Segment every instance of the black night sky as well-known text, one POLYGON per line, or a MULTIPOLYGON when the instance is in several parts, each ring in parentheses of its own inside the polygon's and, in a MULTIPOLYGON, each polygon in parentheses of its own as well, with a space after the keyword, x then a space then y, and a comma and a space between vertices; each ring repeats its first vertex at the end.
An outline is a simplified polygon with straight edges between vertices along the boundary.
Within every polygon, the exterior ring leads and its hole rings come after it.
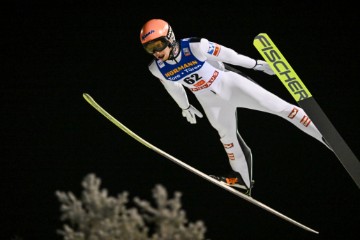
MULTIPOLYGON (((2 8, 5 12, 2 16, 5 27, 2 39, 3 74, 0 91, 1 107, 1 175, 1 205, 2 239, 9 240, 17 236, 24 240, 37 239, 61 239, 56 230, 62 228, 60 217, 60 205, 54 191, 70 191, 79 196, 82 190, 81 182, 88 173, 95 173, 102 181, 102 188, 107 188, 112 196, 127 190, 131 196, 151 200, 153 187, 160 182, 166 189, 171 197, 175 191, 183 192, 182 203, 190 222, 203 220, 207 228, 206 237, 211 240, 238 239, 258 240, 263 239, 327 239, 359 239, 360 205, 360 191, 334 154, 321 144, 278 117, 245 109, 239 109, 239 131, 252 150, 254 161, 254 180, 253 197, 284 214, 320 232, 319 235, 305 231, 239 198, 184 169, 135 141, 102 116, 83 99, 82 94, 87 92, 110 113, 129 128, 154 145, 186 163, 208 174, 216 174, 228 171, 228 161, 216 131, 210 125, 206 118, 200 119, 196 125, 189 124, 181 115, 181 111, 162 86, 148 71, 147 66, 151 59, 139 43, 139 33, 143 23, 152 18, 161 18, 171 23, 177 38, 192 37, 205 37, 254 58, 262 58, 253 45, 253 38, 260 33, 267 33, 287 59, 356 156, 360 157, 359 136, 359 58, 358 11, 344 1, 340 3, 291 3, 287 1, 278 1, 274 4, 247 1, 230 3, 215 1, 129 2, 117 0, 91 1, 70 0, 56 1, 16 1, 2 8)), ((243 71, 264 87, 292 103, 292 98, 277 77, 250 70, 243 71)), ((202 110, 195 98, 189 93, 190 103, 202 110)))

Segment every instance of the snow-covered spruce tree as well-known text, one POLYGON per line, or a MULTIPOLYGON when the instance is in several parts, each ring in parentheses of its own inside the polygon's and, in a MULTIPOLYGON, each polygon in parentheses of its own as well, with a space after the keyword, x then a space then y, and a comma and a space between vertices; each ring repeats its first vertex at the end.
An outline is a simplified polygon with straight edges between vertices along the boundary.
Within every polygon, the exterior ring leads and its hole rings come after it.
POLYGON ((151 237, 152 240, 203 240, 206 229, 202 221, 198 221, 195 223, 189 223, 186 217, 186 212, 181 209, 181 193, 176 191, 174 199, 168 199, 167 191, 163 186, 158 184, 153 190, 153 196, 155 200, 156 206, 154 207, 147 201, 135 197, 134 200, 137 205, 141 208, 145 221, 154 225, 155 233, 151 237))
POLYGON ((63 236, 64 240, 203 240, 206 230, 205 226, 201 220, 194 223, 189 223, 186 217, 185 211, 181 209, 181 193, 176 192, 174 199, 168 199, 166 189, 161 185, 156 185, 153 191, 153 196, 155 201, 156 207, 154 207, 148 202, 135 197, 134 201, 140 209, 128 207, 128 193, 124 192, 115 197, 108 196, 107 189, 100 189, 101 181, 95 174, 88 174, 83 180, 82 185, 84 189, 79 200, 72 192, 66 192, 56 191, 56 195, 61 204, 61 220, 67 222, 61 230, 57 230, 57 233, 63 236))

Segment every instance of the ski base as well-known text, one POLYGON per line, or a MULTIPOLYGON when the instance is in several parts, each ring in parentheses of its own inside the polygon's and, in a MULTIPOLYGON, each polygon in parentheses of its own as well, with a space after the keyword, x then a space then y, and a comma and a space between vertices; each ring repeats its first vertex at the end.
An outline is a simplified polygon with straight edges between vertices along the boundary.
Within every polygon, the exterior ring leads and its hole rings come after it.
POLYGON ((278 217, 303 229, 307 231, 312 232, 318 234, 319 232, 300 223, 292 219, 270 207, 255 199, 215 179, 206 174, 183 162, 171 155, 158 148, 145 140, 136 134, 124 125, 111 115, 104 109, 87 93, 83 93, 84 99, 93 107, 111 122, 130 136, 145 146, 156 152, 166 158, 186 169, 195 174, 216 185, 233 194, 257 206, 278 217))
POLYGON ((281 81, 293 97, 300 107, 302 107, 307 114, 321 133, 327 143, 331 148, 338 159, 355 183, 360 189, 360 162, 333 125, 309 91, 291 66, 270 38, 266 33, 260 33, 255 38, 253 44, 281 81))

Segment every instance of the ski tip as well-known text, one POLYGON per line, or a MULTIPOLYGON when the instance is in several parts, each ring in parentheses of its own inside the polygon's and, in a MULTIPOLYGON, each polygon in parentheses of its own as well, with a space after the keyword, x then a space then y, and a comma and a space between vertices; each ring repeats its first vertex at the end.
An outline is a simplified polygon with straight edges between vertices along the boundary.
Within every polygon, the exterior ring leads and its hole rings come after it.
POLYGON ((258 37, 259 36, 268 36, 268 34, 266 33, 260 33, 256 36, 258 37))
POLYGON ((87 93, 83 93, 83 97, 87 100, 87 99, 91 99, 91 96, 87 93))
POLYGON ((87 93, 83 93, 83 97, 85 100, 91 104, 93 101, 94 103, 94 99, 87 93))

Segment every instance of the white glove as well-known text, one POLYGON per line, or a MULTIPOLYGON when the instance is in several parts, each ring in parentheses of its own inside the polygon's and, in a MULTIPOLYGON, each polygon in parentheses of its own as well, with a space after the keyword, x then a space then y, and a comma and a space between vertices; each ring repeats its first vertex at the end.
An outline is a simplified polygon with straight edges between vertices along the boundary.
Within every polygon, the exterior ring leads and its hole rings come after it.
POLYGON ((200 118, 204 117, 203 116, 201 112, 196 109, 196 108, 191 105, 188 105, 190 106, 186 109, 183 109, 182 112, 182 116, 187 118, 187 121, 191 123, 192 124, 196 124, 196 115, 200 118))
POLYGON ((268 64, 268 63, 262 60, 256 60, 256 64, 255 67, 252 68, 257 71, 262 71, 270 75, 274 75, 275 74, 268 64))

